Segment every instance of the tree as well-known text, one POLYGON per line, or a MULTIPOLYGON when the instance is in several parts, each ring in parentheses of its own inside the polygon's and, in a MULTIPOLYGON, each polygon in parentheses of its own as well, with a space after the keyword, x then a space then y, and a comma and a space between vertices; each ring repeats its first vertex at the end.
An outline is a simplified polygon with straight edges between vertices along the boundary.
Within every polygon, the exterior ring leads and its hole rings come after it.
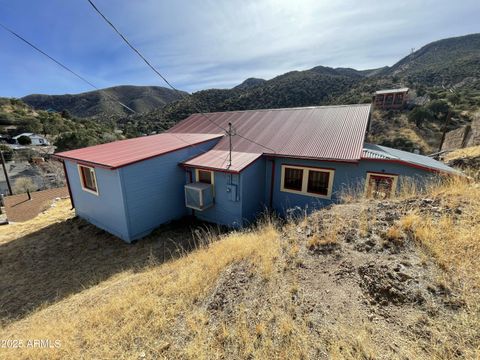
POLYGON ((461 96, 456 93, 451 93, 447 95, 447 100, 454 106, 459 104, 461 98, 459 97, 461 96))
POLYGON ((13 157, 13 150, 8 146, 4 144, 0 144, 0 151, 2 151, 5 159, 5 161, 11 161, 13 157))
POLYGON ((23 135, 21 136, 17 139, 17 140, 20 145, 29 145, 31 144, 31 140, 30 137, 23 135))
POLYGON ((42 130, 42 125, 39 119, 35 117, 23 117, 18 120, 18 124, 17 129, 19 132, 23 132, 40 133, 42 130))
POLYGON ((4 112, 0 113, 0 125, 10 125, 15 123, 15 118, 13 114, 7 113, 2 113, 4 112))
POLYGON ((424 86, 420 85, 416 90, 417 97, 418 96, 422 96, 426 94, 426 90, 425 90, 424 86))
POLYGON ((429 103, 428 108, 434 115, 437 119, 440 118, 440 114, 446 115, 450 109, 450 107, 446 101, 444 100, 434 100, 429 103))
POLYGON ((15 194, 20 194, 25 193, 28 191, 32 191, 36 190, 36 186, 35 185, 31 179, 26 177, 21 177, 17 179, 16 178, 13 188, 13 190, 15 194))
POLYGON ((71 115, 69 111, 67 109, 63 109, 65 110, 62 110, 61 115, 62 118, 67 119, 71 119, 71 115))
POLYGON ((55 145, 58 151, 63 151, 76 149, 93 145, 95 145, 101 142, 94 134, 85 130, 81 130, 79 131, 61 134, 55 141, 55 145))
POLYGON ((424 121, 426 120, 430 120, 434 117, 433 116, 432 112, 428 109, 422 106, 418 106, 413 109, 408 115, 408 119, 412 122, 414 122, 418 128, 421 128, 424 121))

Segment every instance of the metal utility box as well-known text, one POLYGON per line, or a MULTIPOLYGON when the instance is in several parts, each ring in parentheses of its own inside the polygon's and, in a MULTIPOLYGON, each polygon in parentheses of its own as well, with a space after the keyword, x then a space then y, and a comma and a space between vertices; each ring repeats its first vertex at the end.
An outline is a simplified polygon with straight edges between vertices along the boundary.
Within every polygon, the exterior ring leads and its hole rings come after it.
POLYGON ((237 185, 232 184, 226 186, 226 191, 228 195, 228 199, 231 201, 237 201, 237 185))

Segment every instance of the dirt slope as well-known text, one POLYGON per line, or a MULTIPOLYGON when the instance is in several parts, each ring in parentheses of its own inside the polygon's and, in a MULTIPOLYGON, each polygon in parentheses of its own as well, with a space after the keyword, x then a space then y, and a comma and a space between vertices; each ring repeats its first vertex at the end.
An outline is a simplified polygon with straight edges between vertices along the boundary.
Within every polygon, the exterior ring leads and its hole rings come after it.
MULTIPOLYGON (((99 281, 71 291, 69 296, 53 300, 18 320, 10 319, 0 331, 0 339, 60 339, 61 346, 49 349, 27 348, 1 349, 0 356, 20 358, 129 358, 262 359, 266 358, 313 359, 333 358, 348 359, 431 359, 478 358, 480 342, 480 274, 477 263, 480 252, 479 234, 480 188, 478 184, 453 179, 450 183, 434 187, 424 196, 404 194, 402 199, 387 202, 361 201, 330 207, 307 217, 301 216, 286 223, 266 223, 255 229, 223 235, 210 234, 208 243, 181 258, 163 263, 157 247, 143 267, 110 273, 99 281)), ((55 217, 57 241, 69 235, 61 220, 55 217)), ((86 276, 100 268, 105 273, 100 257, 97 266, 93 260, 82 270, 86 276)), ((42 231, 30 233, 23 228, 22 233, 33 247, 42 231)), ((92 234, 93 227, 80 221, 74 225, 70 219, 65 227, 82 227, 84 232, 92 234)), ((69 237, 70 242, 95 244, 95 239, 69 237)), ((16 230, 2 240, 8 244, 16 241, 16 230)), ((47 262, 65 255, 42 253, 47 262)), ((159 242, 170 236, 159 231, 155 236, 159 242)), ((25 276, 20 266, 17 270, 19 279, 25 276)), ((88 250, 78 250, 76 256, 81 256, 88 250)), ((123 250, 115 255, 125 254, 130 250, 123 250)), ((110 242, 102 234, 101 241, 110 242)), ((101 245, 103 253, 109 245, 101 245)))

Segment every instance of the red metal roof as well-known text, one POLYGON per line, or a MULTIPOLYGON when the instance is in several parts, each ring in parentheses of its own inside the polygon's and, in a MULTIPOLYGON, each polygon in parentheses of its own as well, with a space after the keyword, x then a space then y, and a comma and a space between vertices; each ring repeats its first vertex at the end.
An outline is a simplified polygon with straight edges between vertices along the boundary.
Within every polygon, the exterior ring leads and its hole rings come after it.
POLYGON ((254 161, 263 154, 259 153, 232 152, 232 163, 229 167, 229 151, 221 150, 211 150, 185 162, 184 165, 190 167, 212 169, 221 169, 230 172, 239 172, 254 161))
POLYGON ((250 163, 263 154, 278 156, 283 156, 343 161, 357 161, 361 158, 364 139, 370 112, 370 104, 312 107, 263 110, 255 110, 209 113, 205 116, 201 114, 193 114, 170 129, 167 133, 209 133, 222 131, 215 123, 226 129, 230 121, 238 135, 232 137, 233 149, 235 153, 241 154, 237 164, 233 158, 231 169, 227 169, 227 162, 223 163, 218 156, 219 152, 228 152, 229 146, 229 138, 225 137, 210 151, 185 163, 186 165, 215 168, 234 171, 240 171, 250 163), (247 157, 245 153, 253 155, 247 157))
POLYGON ((63 152, 55 154, 56 158, 69 159, 110 168, 116 168, 120 167, 187 147, 224 136, 218 130, 210 133, 200 133, 196 134, 188 133, 171 134, 167 133, 124 140, 63 152))

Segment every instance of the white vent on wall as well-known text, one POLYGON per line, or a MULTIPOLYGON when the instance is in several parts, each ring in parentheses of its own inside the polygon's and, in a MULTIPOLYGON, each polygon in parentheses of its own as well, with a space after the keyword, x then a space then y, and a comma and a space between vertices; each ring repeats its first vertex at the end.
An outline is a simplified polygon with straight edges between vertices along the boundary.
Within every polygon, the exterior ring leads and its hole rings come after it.
POLYGON ((191 183, 184 186, 185 192, 185 201, 186 207, 197 210, 201 211, 213 206, 213 188, 211 184, 197 182, 195 183, 191 183))

